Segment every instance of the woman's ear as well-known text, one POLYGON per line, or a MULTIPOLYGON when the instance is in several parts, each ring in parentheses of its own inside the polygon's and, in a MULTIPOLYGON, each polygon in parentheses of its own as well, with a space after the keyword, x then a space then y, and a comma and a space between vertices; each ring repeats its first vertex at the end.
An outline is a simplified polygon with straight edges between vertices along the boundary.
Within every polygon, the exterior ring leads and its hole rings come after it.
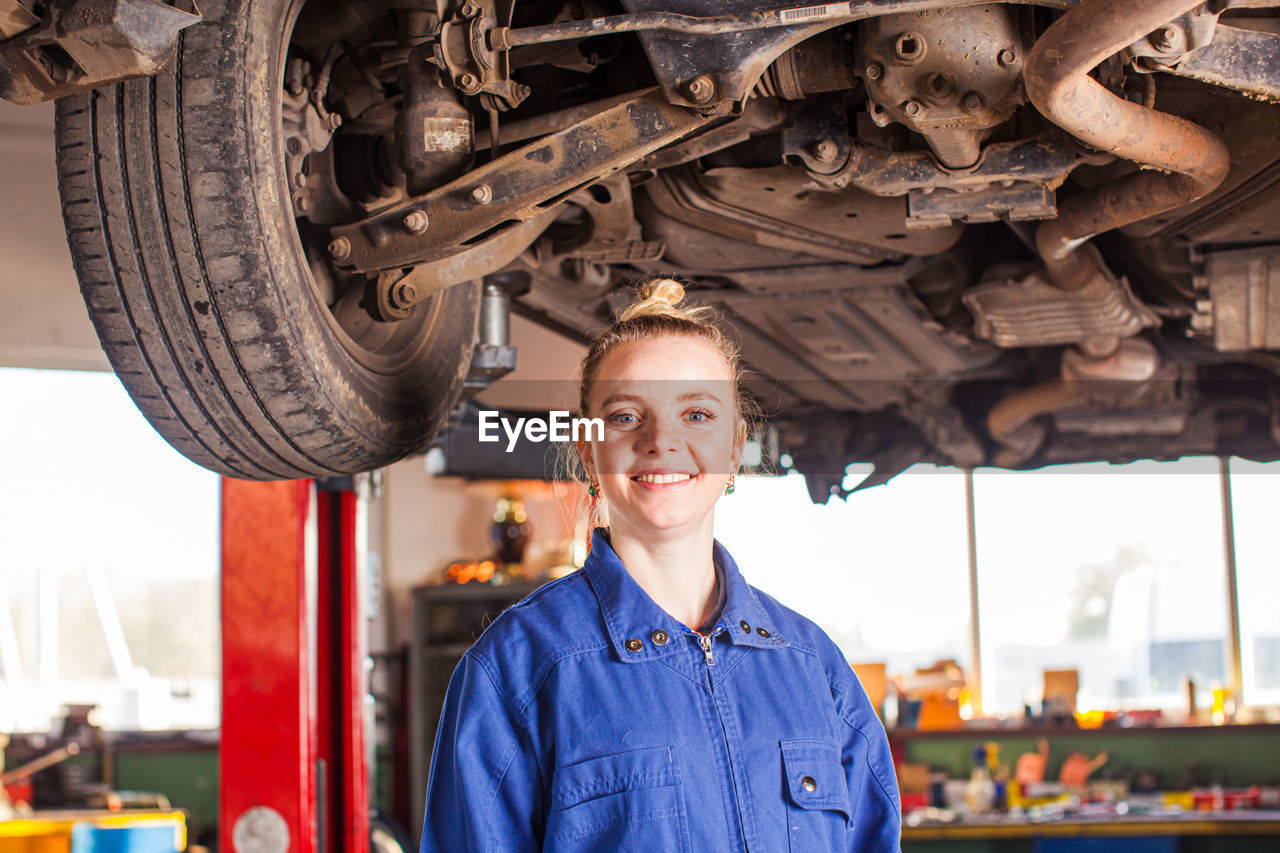
POLYGON ((584 472, 587 477, 588 481, 594 482, 595 478, 593 469, 594 463, 591 443, 582 438, 580 438, 575 441, 584 472))

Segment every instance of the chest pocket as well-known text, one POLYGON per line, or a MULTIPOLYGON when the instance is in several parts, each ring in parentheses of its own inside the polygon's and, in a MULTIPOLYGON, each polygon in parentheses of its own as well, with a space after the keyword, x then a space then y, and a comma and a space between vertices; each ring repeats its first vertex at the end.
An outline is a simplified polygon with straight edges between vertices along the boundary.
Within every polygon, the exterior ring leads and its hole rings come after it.
POLYGON ((552 793, 543 848, 547 853, 608 853, 666 851, 688 853, 691 849, 685 802, 675 750, 668 746, 651 746, 591 758, 555 769, 551 784, 552 793))
POLYGON ((789 850, 793 853, 814 853, 818 851, 843 851, 848 849, 848 834, 852 827, 852 815, 847 781, 838 749, 825 741, 798 739, 780 741, 786 791, 789 850))

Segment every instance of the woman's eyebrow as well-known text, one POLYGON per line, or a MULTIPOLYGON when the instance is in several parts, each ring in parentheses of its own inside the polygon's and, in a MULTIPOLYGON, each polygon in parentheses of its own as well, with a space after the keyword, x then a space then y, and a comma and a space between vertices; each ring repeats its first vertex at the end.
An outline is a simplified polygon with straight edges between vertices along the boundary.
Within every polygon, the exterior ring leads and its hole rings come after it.
MULTIPOLYGON (((681 402, 698 399, 709 399, 717 403, 722 402, 719 398, 710 392, 702 391, 695 391, 691 392, 686 392, 678 396, 676 400, 681 402)), ((632 402, 645 402, 644 398, 636 395, 621 393, 616 393, 606 398, 602 405, 608 405, 615 402, 629 401, 632 402)))

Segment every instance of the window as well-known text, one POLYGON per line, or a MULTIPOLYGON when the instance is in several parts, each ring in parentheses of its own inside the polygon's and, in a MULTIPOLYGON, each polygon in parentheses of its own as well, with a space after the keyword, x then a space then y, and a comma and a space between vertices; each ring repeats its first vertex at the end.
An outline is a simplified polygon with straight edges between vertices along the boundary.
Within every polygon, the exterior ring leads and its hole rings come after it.
POLYGON ((1280 531, 1276 526, 1276 515, 1280 502, 1280 463, 1260 463, 1232 458, 1229 466, 1238 589, 1242 671, 1244 700, 1250 704, 1280 704, 1280 531))
POLYGON ((1191 678, 1208 702, 1210 682, 1225 683, 1227 620, 1220 484, 1216 458, 1199 458, 1168 462, 1140 462, 1127 465, 1085 464, 1018 472, 984 469, 974 473, 985 711, 1018 714, 1026 701, 1038 700, 1044 669, 1077 668, 1080 672, 1079 708, 1186 706, 1184 678, 1191 678))
POLYGON ((0 447, 4 447, 4 486, 0 496, 0 731, 47 731, 66 703, 98 704, 98 722, 114 729, 209 728, 218 725, 218 477, 181 457, 149 427, 113 374, 101 373, 0 369, 0 447))
POLYGON ((910 671, 948 657, 966 667, 969 656, 968 566, 963 473, 919 464, 886 484, 850 495, 847 502, 832 497, 826 505, 812 504, 802 477, 794 472, 784 477, 738 477, 734 494, 716 504, 716 535, 735 558, 748 582, 819 624, 834 640, 851 663, 886 661, 890 672, 910 671))
MULTIPOLYGON (((1200 457, 1168 462, 1066 465, 1031 471, 980 470, 974 473, 975 536, 984 713, 1020 715, 1025 703, 1039 704, 1044 669, 1076 668, 1080 673, 1080 709, 1185 708, 1187 679, 1196 684, 1198 705, 1209 706, 1212 687, 1232 684, 1221 465, 1216 458, 1200 457)), ((884 661, 892 672, 908 672, 942 658, 955 658, 972 673, 964 472, 919 465, 884 485, 823 506, 811 504, 801 476, 739 478, 737 492, 717 505, 716 535, 736 557, 748 581, 821 625, 854 663, 884 661)), ((1231 461, 1245 699, 1248 704, 1280 703, 1280 536, 1272 522, 1280 495, 1280 465, 1231 461)))

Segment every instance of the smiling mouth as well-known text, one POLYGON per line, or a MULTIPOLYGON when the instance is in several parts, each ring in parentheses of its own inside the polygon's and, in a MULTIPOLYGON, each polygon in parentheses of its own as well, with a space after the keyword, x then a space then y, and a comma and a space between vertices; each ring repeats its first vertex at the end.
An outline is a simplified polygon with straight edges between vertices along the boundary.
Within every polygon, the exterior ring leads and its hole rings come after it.
POLYGON ((649 474, 639 475, 629 478, 636 482, 658 485, 665 485, 683 482, 688 480, 693 479, 694 475, 683 473, 670 473, 666 474, 649 474))

